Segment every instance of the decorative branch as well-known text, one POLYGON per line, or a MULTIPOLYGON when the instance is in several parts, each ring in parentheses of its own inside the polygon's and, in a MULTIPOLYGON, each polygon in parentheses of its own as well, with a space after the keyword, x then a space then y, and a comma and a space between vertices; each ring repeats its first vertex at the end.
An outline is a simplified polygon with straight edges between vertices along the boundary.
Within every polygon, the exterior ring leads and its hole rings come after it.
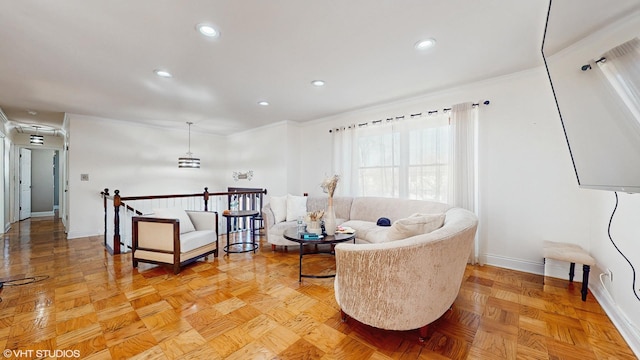
POLYGON ((319 221, 323 218, 324 214, 324 210, 316 210, 318 211, 309 212, 307 215, 310 221, 319 221))
POLYGON ((329 197, 333 197, 336 188, 340 178, 337 174, 327 178, 322 182, 321 187, 325 193, 328 193, 329 197))

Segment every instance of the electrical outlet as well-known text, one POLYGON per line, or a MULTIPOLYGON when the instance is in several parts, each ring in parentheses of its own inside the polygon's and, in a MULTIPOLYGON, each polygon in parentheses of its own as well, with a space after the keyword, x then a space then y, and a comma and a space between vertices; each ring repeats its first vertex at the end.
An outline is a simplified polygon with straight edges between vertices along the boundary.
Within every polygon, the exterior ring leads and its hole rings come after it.
POLYGON ((607 268, 606 271, 607 276, 610 278, 610 282, 613 282, 613 273, 611 269, 607 268))

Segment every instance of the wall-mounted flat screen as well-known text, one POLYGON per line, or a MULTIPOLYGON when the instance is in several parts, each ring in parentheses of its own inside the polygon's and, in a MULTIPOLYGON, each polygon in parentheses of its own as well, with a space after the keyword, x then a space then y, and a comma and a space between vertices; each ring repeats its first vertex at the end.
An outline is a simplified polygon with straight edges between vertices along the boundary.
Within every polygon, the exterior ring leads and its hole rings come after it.
POLYGON ((542 50, 543 56, 559 112, 578 183, 581 187, 586 188, 630 192, 640 192, 640 2, 636 0, 550 0, 542 50))

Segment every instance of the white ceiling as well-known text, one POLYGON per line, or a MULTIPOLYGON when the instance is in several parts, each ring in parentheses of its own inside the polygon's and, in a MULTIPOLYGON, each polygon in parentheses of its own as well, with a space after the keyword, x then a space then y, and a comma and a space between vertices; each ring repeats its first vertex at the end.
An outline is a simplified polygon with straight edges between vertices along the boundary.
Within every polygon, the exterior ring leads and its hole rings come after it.
MULTIPOLYGON (((184 0, 66 0, 52 1, 30 0, 0 0, 0 107, 14 125, 36 123, 60 128, 64 112, 137 122, 185 130, 187 120, 194 123, 193 130, 225 135, 284 120, 305 121, 531 68, 542 65, 540 49, 548 5, 548 0, 375 0, 321 1, 299 0, 184 0), (195 31, 195 25, 204 22, 214 24, 222 34, 218 39, 207 39, 195 31), (430 37, 437 39, 436 47, 419 53, 412 47, 416 41, 430 37), (174 76, 170 79, 158 78, 152 71, 157 68, 168 69, 174 76), (315 79, 325 80, 327 85, 319 89, 309 83, 315 79), (259 100, 269 100, 270 106, 257 106, 259 100), (28 115, 27 110, 36 110, 38 115, 28 115)), ((546 39, 551 46, 559 47, 600 23, 638 6, 639 0, 555 0, 554 3, 571 4, 571 15, 560 37, 546 39)))

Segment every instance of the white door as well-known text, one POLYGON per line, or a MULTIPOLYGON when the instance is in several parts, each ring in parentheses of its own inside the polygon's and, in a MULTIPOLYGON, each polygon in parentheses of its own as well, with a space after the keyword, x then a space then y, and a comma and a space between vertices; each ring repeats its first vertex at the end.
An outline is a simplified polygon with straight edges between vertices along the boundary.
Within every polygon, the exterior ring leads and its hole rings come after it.
POLYGON ((20 203, 19 220, 23 220, 31 216, 31 149, 20 148, 20 203))

